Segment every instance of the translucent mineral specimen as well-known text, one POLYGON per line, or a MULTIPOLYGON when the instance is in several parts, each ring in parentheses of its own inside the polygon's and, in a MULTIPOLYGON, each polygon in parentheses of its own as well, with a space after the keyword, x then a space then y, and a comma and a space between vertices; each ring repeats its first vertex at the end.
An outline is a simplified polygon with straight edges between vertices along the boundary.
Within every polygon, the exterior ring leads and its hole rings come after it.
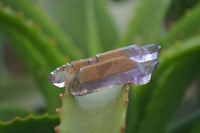
POLYGON ((82 60, 74 61, 60 67, 51 73, 49 77, 49 81, 58 87, 62 87, 66 86, 70 93, 76 96, 84 95, 98 91, 106 88, 110 88, 114 86, 120 85, 131 82, 136 85, 140 85, 148 83, 150 80, 159 63, 158 58, 160 51, 161 47, 155 44, 152 44, 141 47, 137 45, 133 45, 126 47, 99 54, 94 57, 82 60))

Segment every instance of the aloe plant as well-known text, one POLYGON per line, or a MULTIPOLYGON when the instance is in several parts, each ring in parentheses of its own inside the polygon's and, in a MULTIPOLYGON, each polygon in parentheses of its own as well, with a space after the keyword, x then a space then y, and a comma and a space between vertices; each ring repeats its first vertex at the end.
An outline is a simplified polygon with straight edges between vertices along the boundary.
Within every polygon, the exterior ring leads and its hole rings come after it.
MULTIPOLYGON (((196 133, 200 131, 199 126, 200 119, 199 108, 199 104, 191 111, 177 119, 177 114, 181 114, 188 107, 182 105, 186 99, 185 95, 191 94, 188 91, 198 94, 195 99, 199 100, 199 78, 200 38, 199 34, 200 26, 200 4, 199 2, 182 16, 171 26, 163 30, 165 24, 167 20, 168 9, 175 4, 170 0, 144 0, 140 1, 132 16, 130 24, 127 27, 127 31, 124 35, 120 34, 117 26, 110 12, 109 8, 108 1, 98 0, 67 0, 63 1, 43 0, 0 0, 0 49, 1 53, 0 68, 1 75, 0 80, 0 98, 2 102, 0 104, 0 132, 6 133, 17 132, 39 132, 78 133, 115 133, 119 132, 134 133, 196 133), (48 81, 48 76, 51 71, 67 62, 82 58, 94 56, 99 53, 132 44, 135 43, 142 45, 149 43, 156 43, 162 46, 161 54, 159 59, 160 63, 150 83, 141 86, 137 86, 128 84, 106 89, 95 93, 83 96, 73 96, 66 90, 57 88, 51 85, 48 81), (14 79, 9 77, 9 71, 6 67, 3 47, 5 42, 11 47, 22 63, 30 78, 14 79), (35 109, 30 110, 7 103, 9 100, 17 101, 17 94, 26 102, 32 94, 32 87, 37 88, 42 95, 45 103, 42 107, 42 113, 35 109)), ((119 4, 124 1, 112 1, 119 4)))

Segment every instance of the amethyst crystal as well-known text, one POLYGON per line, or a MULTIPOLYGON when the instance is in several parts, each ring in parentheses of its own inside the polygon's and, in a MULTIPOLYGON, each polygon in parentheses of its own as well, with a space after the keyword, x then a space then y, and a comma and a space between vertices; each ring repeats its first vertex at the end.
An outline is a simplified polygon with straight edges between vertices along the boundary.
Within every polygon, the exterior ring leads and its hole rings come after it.
POLYGON ((136 85, 140 85, 148 83, 150 80, 159 63, 158 59, 157 59, 160 52, 161 47, 155 44, 152 44, 141 47, 137 45, 133 45, 119 49, 113 50, 105 53, 99 54, 97 56, 87 59, 75 61, 66 64, 52 72, 49 77, 49 81, 58 87, 62 87, 66 86, 70 93, 74 95, 83 95, 95 92, 102 89, 109 88, 131 82, 136 85))

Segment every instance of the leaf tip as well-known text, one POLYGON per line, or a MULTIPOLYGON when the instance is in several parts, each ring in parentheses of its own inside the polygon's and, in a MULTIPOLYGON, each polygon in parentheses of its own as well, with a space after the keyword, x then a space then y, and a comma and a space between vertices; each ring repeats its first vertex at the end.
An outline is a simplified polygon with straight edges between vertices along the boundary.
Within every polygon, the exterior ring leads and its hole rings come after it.
POLYGON ((125 89, 126 93, 130 92, 129 91, 129 89, 131 85, 131 83, 128 83, 125 89))
POLYGON ((20 117, 18 116, 14 118, 13 121, 17 121, 20 120, 20 117))
POLYGON ((56 126, 54 129, 56 133, 59 133, 59 127, 61 126, 56 126))
POLYGON ((129 101, 128 97, 125 101, 125 105, 127 106, 129 102, 129 101))
POLYGON ((18 11, 20 12, 17 12, 16 16, 19 18, 23 18, 24 16, 23 12, 22 11, 18 11))
POLYGON ((48 113, 46 112, 45 111, 44 116, 48 116, 48 113))
POLYGON ((60 98, 62 102, 63 100, 64 94, 60 94, 60 98))
POLYGON ((33 117, 34 115, 32 113, 28 116, 30 117, 33 117))
POLYGON ((121 129, 121 133, 124 133, 125 132, 125 128, 126 128, 125 124, 122 124, 121 129))
POLYGON ((57 108, 56 111, 59 116, 60 116, 61 108, 57 108))

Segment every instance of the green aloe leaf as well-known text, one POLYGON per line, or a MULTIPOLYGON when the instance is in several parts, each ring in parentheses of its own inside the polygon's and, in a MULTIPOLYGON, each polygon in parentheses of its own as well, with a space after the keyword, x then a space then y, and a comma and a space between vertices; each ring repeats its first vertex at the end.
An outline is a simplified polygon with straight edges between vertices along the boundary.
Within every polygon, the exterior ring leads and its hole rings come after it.
POLYGON ((129 93, 129 97, 128 95, 129 101, 128 108, 127 108, 126 123, 126 128, 125 133, 133 133, 134 130, 137 123, 138 118, 137 114, 139 114, 134 111, 136 111, 135 106, 136 108, 135 103, 136 105, 135 98, 135 94, 133 86, 133 84, 130 88, 129 93), (135 125, 132 124, 134 123, 135 125))
POLYGON ((110 10, 108 10, 107 4, 105 0, 94 0, 96 14, 98 27, 99 34, 101 42, 101 45, 103 52, 116 48, 119 43, 119 38, 118 31, 115 24, 114 23, 109 13, 110 10))
POLYGON ((115 26, 107 10, 107 2, 106 4, 104 0, 64 0, 60 1, 46 0, 37 0, 39 4, 43 6, 50 15, 55 19, 56 19, 66 32, 70 35, 72 39, 78 46, 85 51, 86 51, 87 56, 93 56, 96 54, 106 50, 111 49, 117 45, 119 40, 117 31, 115 26))
POLYGON ((200 129, 200 121, 198 121, 193 128, 194 129, 191 129, 190 133, 199 133, 200 129))
POLYGON ((139 44, 144 43, 142 44, 155 43, 159 36, 159 31, 162 25, 163 20, 167 10, 171 2, 171 0, 142 0, 128 28, 127 34, 126 34, 122 44, 123 46, 132 44, 133 43, 139 44))
POLYGON ((97 54, 95 53, 102 52, 100 45, 100 40, 97 26, 98 26, 97 24, 95 11, 94 0, 86 0, 85 3, 84 3, 86 7, 85 8, 85 15, 86 27, 85 25, 86 29, 86 35, 87 41, 86 39, 88 46, 87 44, 88 52, 87 50, 88 56, 93 56, 97 54))
POLYGON ((161 52, 160 61, 161 61, 158 71, 161 71, 168 67, 170 64, 175 63, 179 60, 182 60, 188 56, 199 52, 200 50, 200 36, 198 35, 196 36, 194 36, 188 39, 185 39, 185 40, 178 43, 175 43, 173 47, 166 49, 168 50, 164 50, 161 52))
POLYGON ((22 17, 17 17, 16 14, 11 11, 12 10, 0 8, 0 27, 3 32, 4 32, 6 37, 9 38, 10 44, 22 61, 27 69, 33 76, 36 82, 44 96, 45 99, 47 103, 48 111, 49 113, 53 114, 55 113, 55 109, 60 106, 60 102, 59 95, 63 90, 59 90, 52 86, 48 81, 48 77, 50 72, 50 68, 53 69, 63 64, 64 64, 64 59, 62 55, 48 42, 40 31, 35 29, 31 26, 24 22, 26 21, 21 18, 22 17))
POLYGON ((67 133, 65 132, 77 133, 81 132, 82 133, 117 133, 124 132, 125 128, 125 122, 126 110, 128 102, 128 95, 129 85, 124 85, 126 86, 119 86, 100 91, 95 93, 83 96, 75 97, 69 94, 68 92, 64 95, 63 100, 63 105, 61 109, 62 110, 58 109, 58 111, 60 115, 60 120, 61 124, 60 125, 57 129, 60 133, 67 133))
MULTIPOLYGON (((197 131, 200 131, 199 130, 199 128, 197 128, 198 130, 197 130, 196 129, 196 128, 197 124, 199 126, 200 115, 200 111, 198 109, 196 112, 192 112, 192 114, 183 119, 178 121, 171 124, 170 125, 168 129, 167 127, 166 133, 188 133, 192 130, 194 130, 195 133, 195 130, 197 131)), ((191 133, 193 133, 192 131, 191 133)))
POLYGON ((145 109, 145 113, 139 127, 138 132, 139 133, 143 133, 150 132, 148 133, 162 132, 165 130, 166 126, 170 121, 177 107, 181 101, 186 89, 188 88, 191 83, 198 75, 200 71, 199 72, 200 63, 196 61, 200 58, 200 57, 199 53, 192 56, 190 56, 186 57, 183 61, 179 62, 174 66, 171 69, 165 77, 158 84, 155 88, 155 91, 152 96, 148 105, 145 109))
POLYGON ((1 72, 0 80, 0 84, 6 84, 9 80, 8 74, 7 73, 7 69, 5 65, 4 54, 4 46, 5 46, 3 41, 5 37, 4 36, 1 30, 0 31, 0 74, 1 72))
POLYGON ((168 30, 170 31, 166 33, 162 39, 161 38, 160 45, 162 45, 164 47, 168 45, 170 45, 177 41, 182 40, 186 39, 185 38, 193 36, 199 33, 200 25, 200 2, 199 4, 194 7, 194 8, 190 10, 177 22, 168 30))
POLYGON ((79 49, 75 46, 69 37, 54 23, 52 21, 49 17, 45 15, 45 14, 33 1, 21 0, 0 0, 4 6, 8 6, 10 7, 17 12, 20 12, 24 14, 27 19, 29 19, 29 21, 35 21, 32 23, 37 23, 41 27, 45 34, 52 38, 52 40, 55 39, 56 43, 57 46, 62 53, 70 57, 71 60, 74 60, 80 58, 81 55, 79 54, 81 53, 79 49), (78 52, 73 52, 76 51, 78 52))
POLYGON ((64 58, 61 54, 61 53, 57 51, 56 47, 51 44, 49 40, 43 33, 41 30, 37 29, 38 28, 33 26, 35 25, 29 24, 25 19, 24 21, 23 17, 16 13, 11 10, 12 9, 0 7, 0 25, 3 32, 11 30, 9 28, 13 29, 20 34, 22 34, 28 39, 32 42, 32 46, 36 48, 45 58, 46 59, 49 66, 53 69, 54 69, 58 66, 56 65, 60 65, 64 64, 64 58))
POLYGON ((0 100, 0 104, 5 104, 17 105, 17 106, 25 108, 29 110, 33 110, 35 111, 39 109, 43 109, 45 108, 44 103, 45 105, 44 97, 43 99, 42 95, 31 77, 27 76, 23 77, 22 79, 22 77, 8 81, 4 86, 4 84, 0 84, 0 93, 1 95, 0 100), (27 100, 24 100, 25 99, 27 100))
POLYGON ((0 121, 5 122, 7 122, 14 119, 14 118, 18 116, 22 118, 24 118, 31 114, 30 112, 24 109, 17 107, 16 107, 9 105, 0 105, 0 121))
MULTIPOLYGON (((199 53, 200 47, 200 37, 196 35, 196 37, 191 38, 179 43, 178 45, 174 45, 171 49, 161 51, 160 62, 160 64, 152 78, 151 82, 145 85, 141 86, 134 87, 134 94, 130 95, 133 97, 133 102, 130 102, 130 105, 128 109, 127 116, 127 123, 132 123, 132 125, 128 126, 127 129, 128 132, 135 132, 140 128, 139 125, 141 124, 146 112, 148 112, 147 109, 149 103, 150 103, 152 96, 155 92, 153 91, 163 90, 164 91, 163 87, 169 87, 170 84, 167 84, 169 79, 166 79, 167 77, 170 78, 170 76, 174 76, 175 75, 179 76, 180 71, 176 71, 178 72, 178 75, 175 71, 172 75, 172 70, 174 70, 176 65, 174 67, 173 65, 180 61, 184 61, 188 56, 192 56, 196 59, 194 56, 199 53), (163 84, 163 86, 161 87, 157 85, 159 84, 163 84)), ((178 85, 182 82, 187 83, 189 84, 189 80, 186 82, 188 78, 182 79, 186 81, 180 81, 179 84, 178 83, 178 77, 175 78, 177 78, 177 83, 174 82, 170 83, 174 85, 174 84, 178 85)), ((185 89, 185 87, 180 86, 180 88, 173 89, 178 91, 181 91, 181 89, 185 89)), ((189 70, 185 70, 186 68, 180 66, 179 70, 185 71, 189 72, 187 71, 189 70)), ((196 65, 191 65, 190 67, 192 68, 198 66, 196 65)), ((167 92, 162 92, 163 94, 160 93, 160 95, 166 94, 167 97, 167 92)), ((193 79, 194 75, 189 75, 190 78, 193 79)), ((174 104, 179 101, 173 102, 174 104)), ((195 72, 191 73, 189 74, 195 74, 193 73, 195 72)), ((170 93, 170 90, 173 91, 173 90, 169 89, 170 93)), ((159 101, 161 100, 156 99, 159 101)))
POLYGON ((20 117, 16 117, 13 121, 6 123, 4 123, 0 122, 0 132, 5 133, 55 133, 54 128, 55 126, 59 124, 59 120, 58 117, 49 117, 48 115, 40 116, 41 117, 36 117, 32 115, 29 116, 29 117, 22 119, 20 117))
POLYGON ((9 38, 11 42, 12 47, 18 55, 24 64, 27 69, 32 75, 44 96, 45 99, 47 103, 49 113, 54 114, 57 107, 59 107, 60 103, 59 95, 60 91, 54 87, 48 82, 48 78, 50 70, 46 62, 46 61, 37 50, 33 47, 32 46, 31 42, 28 40, 22 35, 18 33, 14 30, 13 29, 9 29, 9 30, 5 32, 8 37, 9 35, 9 38))

